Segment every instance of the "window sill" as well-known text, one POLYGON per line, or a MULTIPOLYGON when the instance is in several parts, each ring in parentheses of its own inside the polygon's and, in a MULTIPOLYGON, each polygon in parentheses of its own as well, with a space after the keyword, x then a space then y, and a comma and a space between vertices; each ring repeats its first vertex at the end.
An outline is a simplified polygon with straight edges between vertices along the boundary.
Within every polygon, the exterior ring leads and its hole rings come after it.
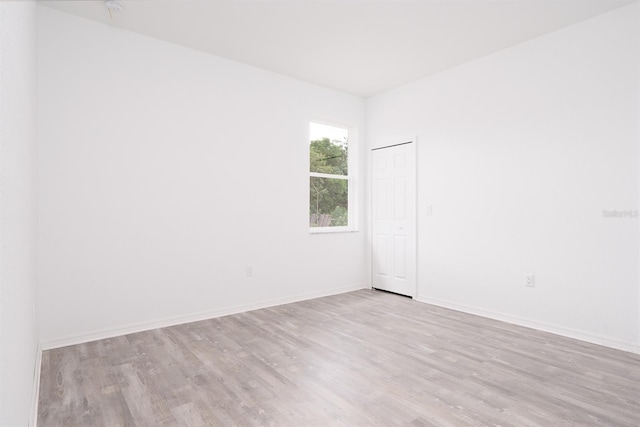
POLYGON ((351 233, 358 232, 358 229, 353 228, 349 227, 314 227, 309 229, 309 234, 320 234, 343 233, 351 233))

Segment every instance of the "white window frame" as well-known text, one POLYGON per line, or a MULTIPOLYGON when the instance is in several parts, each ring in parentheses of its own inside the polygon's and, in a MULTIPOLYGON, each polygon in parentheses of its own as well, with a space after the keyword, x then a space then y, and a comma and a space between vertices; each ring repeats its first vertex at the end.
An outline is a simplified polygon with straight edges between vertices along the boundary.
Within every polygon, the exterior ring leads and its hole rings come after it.
MULTIPOLYGON (((320 227, 312 227, 308 226, 310 234, 342 233, 349 232, 358 232, 357 220, 358 216, 357 178, 358 157, 359 153, 358 142, 358 131, 356 126, 352 124, 330 119, 320 118, 313 118, 307 120, 307 144, 311 142, 310 127, 310 123, 314 123, 346 129, 348 132, 348 176, 310 172, 309 155, 309 148, 307 147, 306 155, 307 161, 307 171, 309 171, 308 183, 311 177, 338 179, 346 179, 348 191, 348 208, 347 212, 348 222, 348 226, 320 227)), ((310 198, 308 195, 309 205, 307 209, 307 214, 311 211, 310 198)), ((309 221, 307 217, 307 226, 309 221)))

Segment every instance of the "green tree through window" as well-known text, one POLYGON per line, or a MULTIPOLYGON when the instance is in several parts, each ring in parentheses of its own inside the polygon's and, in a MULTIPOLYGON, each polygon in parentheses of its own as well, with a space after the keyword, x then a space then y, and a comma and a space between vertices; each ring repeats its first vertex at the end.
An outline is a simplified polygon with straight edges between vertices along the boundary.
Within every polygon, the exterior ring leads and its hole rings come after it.
POLYGON ((348 162, 348 130, 330 126, 311 123, 310 160, 310 227, 348 227, 348 201, 349 197, 348 162), (317 137, 318 134, 328 136, 317 137))

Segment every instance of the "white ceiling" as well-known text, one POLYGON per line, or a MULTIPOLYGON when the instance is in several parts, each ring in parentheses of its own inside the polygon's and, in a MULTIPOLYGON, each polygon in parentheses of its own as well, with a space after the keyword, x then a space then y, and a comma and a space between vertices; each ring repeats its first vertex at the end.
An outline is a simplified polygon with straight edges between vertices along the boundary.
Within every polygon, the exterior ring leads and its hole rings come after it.
POLYGON ((637 0, 424 0, 420 1, 322 0, 226 0, 119 0, 124 9, 111 18, 102 0, 48 0, 40 3, 69 13, 196 49, 306 81, 365 97, 387 90, 589 18, 637 0))

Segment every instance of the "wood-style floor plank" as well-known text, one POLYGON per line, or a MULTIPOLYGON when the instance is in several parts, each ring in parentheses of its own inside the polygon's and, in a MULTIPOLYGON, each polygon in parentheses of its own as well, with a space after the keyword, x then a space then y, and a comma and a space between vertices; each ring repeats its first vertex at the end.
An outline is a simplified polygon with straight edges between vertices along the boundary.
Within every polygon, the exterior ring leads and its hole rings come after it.
POLYGON ((388 293, 364 290, 45 351, 42 358, 38 426, 504 426, 640 426, 640 356, 417 302, 388 293))

